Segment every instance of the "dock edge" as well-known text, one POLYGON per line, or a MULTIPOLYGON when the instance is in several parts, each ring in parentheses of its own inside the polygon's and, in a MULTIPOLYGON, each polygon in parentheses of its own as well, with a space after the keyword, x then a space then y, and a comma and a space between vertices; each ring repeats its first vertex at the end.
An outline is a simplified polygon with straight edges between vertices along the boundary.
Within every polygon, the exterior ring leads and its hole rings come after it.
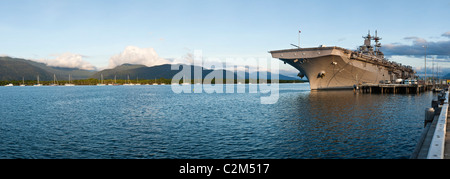
POLYGON ((428 152, 427 159, 443 159, 444 157, 445 138, 446 134, 446 130, 447 116, 449 104, 448 105, 449 95, 449 91, 447 91, 446 94, 444 103, 442 107, 442 110, 438 119, 437 124, 428 152))

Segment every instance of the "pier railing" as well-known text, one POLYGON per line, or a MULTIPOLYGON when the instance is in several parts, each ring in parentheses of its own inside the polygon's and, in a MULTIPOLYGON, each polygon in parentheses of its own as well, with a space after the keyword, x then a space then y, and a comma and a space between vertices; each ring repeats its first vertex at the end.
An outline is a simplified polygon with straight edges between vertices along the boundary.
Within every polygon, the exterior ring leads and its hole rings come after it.
POLYGON ((448 105, 449 97, 449 91, 447 91, 445 96, 445 100, 439 117, 436 126, 428 152, 427 159, 443 159, 444 157, 445 140, 446 132, 447 116, 449 104, 448 105))

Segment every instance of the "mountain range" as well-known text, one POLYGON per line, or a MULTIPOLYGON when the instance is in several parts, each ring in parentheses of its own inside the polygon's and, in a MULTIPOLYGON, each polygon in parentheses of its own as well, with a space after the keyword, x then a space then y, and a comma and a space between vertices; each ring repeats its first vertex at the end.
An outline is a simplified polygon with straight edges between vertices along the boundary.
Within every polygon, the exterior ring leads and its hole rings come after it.
MULTIPOLYGON (((180 72, 185 65, 179 65, 181 66, 179 70, 171 70, 171 64, 167 64, 149 67, 144 65, 128 64, 123 64, 112 69, 107 69, 99 71, 81 70, 83 69, 71 68, 53 67, 42 63, 24 59, 8 57, 0 57, 0 81, 21 80, 23 78, 26 80, 36 80, 38 74, 41 81, 52 81, 55 73, 58 80, 68 80, 70 74, 73 80, 90 78, 99 79, 102 74, 104 79, 127 79, 128 77, 133 80, 138 79, 158 79, 163 78, 168 79, 172 79, 174 75, 180 72)), ((231 71, 221 69, 219 70, 212 70, 197 66, 187 65, 191 70, 192 79, 194 79, 194 71, 202 70, 202 78, 213 78, 207 75, 215 71, 219 71, 219 73, 223 73, 223 77, 232 76, 238 80, 238 74, 231 71)), ((251 72, 253 73, 244 72, 245 77, 239 76, 241 78, 249 79, 251 77, 257 77, 260 72, 251 72)), ((300 80, 300 78, 287 76, 279 74, 279 80, 300 80)), ((270 79, 271 73, 267 71, 267 79, 270 79)))
POLYGON ((53 80, 53 77, 55 74, 58 80, 69 80, 69 73, 72 79, 85 79, 91 77, 96 71, 83 70, 75 68, 70 68, 52 67, 45 64, 30 60, 8 57, 2 56, 4 57, 0 57, 0 81, 22 80, 23 77, 25 81, 26 80, 36 80, 38 75, 41 81, 48 81, 53 80))
MULTIPOLYGON (((138 78, 141 79, 160 79, 158 78, 172 79, 174 75, 175 75, 181 71, 183 67, 181 66, 179 70, 171 70, 171 64, 167 64, 149 67, 143 65, 123 64, 112 69, 108 69, 100 71, 91 76, 93 78, 100 79, 102 74, 104 79, 115 79, 113 78, 122 79, 127 79, 128 77, 133 80, 138 78)), ((202 79, 213 78, 213 77, 207 75, 215 71, 221 73, 222 73, 224 79, 228 76, 233 76, 234 79, 238 79, 238 77, 241 79, 248 79, 251 77, 257 77, 259 74, 259 72, 255 72, 251 73, 246 72, 244 73, 245 77, 239 76, 238 74, 231 71, 221 69, 217 70, 206 69, 202 67, 197 66, 187 65, 187 67, 190 67, 191 75, 191 79, 194 79, 194 71, 202 71, 202 79)), ((298 80, 300 79, 279 74, 279 79, 284 80, 298 80)), ((267 79, 271 79, 271 74, 269 71, 267 74, 267 79)))

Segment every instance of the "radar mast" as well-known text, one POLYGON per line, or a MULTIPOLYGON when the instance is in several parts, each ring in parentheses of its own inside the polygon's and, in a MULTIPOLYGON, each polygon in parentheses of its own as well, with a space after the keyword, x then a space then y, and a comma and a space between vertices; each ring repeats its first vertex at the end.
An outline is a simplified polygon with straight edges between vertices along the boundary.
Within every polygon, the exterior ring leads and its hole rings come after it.
POLYGON ((364 54, 370 55, 374 55, 380 58, 384 58, 384 54, 380 51, 381 45, 382 44, 378 42, 383 38, 378 37, 377 33, 377 29, 375 32, 375 36, 371 36, 370 31, 369 29, 367 36, 363 36, 364 40, 364 45, 360 46, 359 51, 363 53, 364 54), (375 45, 373 46, 371 45, 371 41, 373 40, 375 41, 375 45))

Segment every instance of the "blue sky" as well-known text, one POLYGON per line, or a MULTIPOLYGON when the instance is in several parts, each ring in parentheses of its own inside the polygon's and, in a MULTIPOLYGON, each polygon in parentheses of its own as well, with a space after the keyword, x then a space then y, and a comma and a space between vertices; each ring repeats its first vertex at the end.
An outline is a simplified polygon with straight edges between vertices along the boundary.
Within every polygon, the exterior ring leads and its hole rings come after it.
MULTIPOLYGON (((106 67, 110 58, 123 52, 128 45, 143 48, 153 48, 159 57, 168 59, 181 57, 195 50, 202 50, 204 57, 224 58, 271 57, 267 51, 289 48, 291 43, 297 44, 298 30, 301 30, 301 47, 314 47, 319 45, 336 46, 353 49, 362 44, 363 40, 361 36, 366 35, 368 30, 378 30, 378 35, 382 37, 381 44, 389 44, 393 47, 400 46, 407 48, 422 40, 439 45, 446 45, 450 38, 442 34, 450 32, 450 1, 446 0, 410 1, 396 0, 359 1, 341 0, 302 1, 298 0, 165 0, 158 1, 141 0, 101 0, 1 0, 0 5, 0 54, 30 59, 54 59, 63 53, 79 54, 81 59, 99 67, 106 67)), ((418 68, 424 65, 422 59, 418 54, 410 54, 392 50, 391 59, 418 68)), ((444 53, 434 57, 442 60, 442 66, 450 67, 449 55, 444 53)), ((442 46, 444 50, 450 47, 442 46)))

